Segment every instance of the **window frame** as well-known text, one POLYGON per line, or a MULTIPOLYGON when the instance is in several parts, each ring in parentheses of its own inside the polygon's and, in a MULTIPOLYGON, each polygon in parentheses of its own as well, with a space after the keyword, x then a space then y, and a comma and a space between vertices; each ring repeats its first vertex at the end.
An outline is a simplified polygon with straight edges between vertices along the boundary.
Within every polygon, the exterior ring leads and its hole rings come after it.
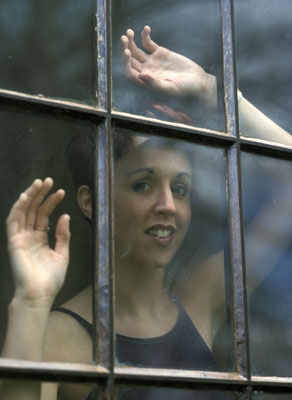
POLYGON ((250 367, 248 319, 244 249, 243 213, 241 187, 241 168, 240 155, 242 151, 292 160, 292 149, 287 146, 241 137, 239 131, 237 93, 236 61, 234 35, 233 0, 220 0, 223 71, 224 93, 224 108, 226 124, 226 132, 216 131, 150 119, 112 110, 111 105, 112 72, 111 61, 112 38, 111 33, 111 0, 96 0, 97 14, 97 36, 96 41, 98 52, 96 63, 98 70, 98 100, 97 107, 66 101, 29 95, 0 88, 0 102, 2 108, 28 110, 34 113, 48 114, 62 118, 69 117, 97 123, 97 165, 100 179, 95 179, 95 190, 98 195, 98 212, 94 217, 95 237, 100 239, 95 241, 94 320, 96 329, 93 347, 93 365, 25 361, 0 358, 0 377, 5 378, 63 382, 67 381, 74 382, 79 381, 99 384, 102 390, 113 396, 115 385, 148 385, 173 387, 218 389, 240 391, 240 399, 251 399, 253 390, 264 390, 290 393, 292 388, 292 378, 252 376, 250 367), (113 127, 117 127, 175 138, 182 138, 190 142, 225 147, 227 154, 227 181, 230 258, 232 267, 232 296, 234 333, 235 373, 218 372, 173 370, 116 366, 114 355, 114 314, 113 241, 112 188, 113 182, 112 159, 112 139, 111 132, 113 127), (106 285, 107 291, 97 289, 99 285, 106 285))

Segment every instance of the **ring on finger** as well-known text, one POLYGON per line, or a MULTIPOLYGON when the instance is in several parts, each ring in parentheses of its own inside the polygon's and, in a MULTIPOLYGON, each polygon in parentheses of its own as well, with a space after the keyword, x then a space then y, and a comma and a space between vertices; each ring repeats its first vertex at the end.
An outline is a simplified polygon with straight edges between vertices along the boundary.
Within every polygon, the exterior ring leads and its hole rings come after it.
POLYGON ((51 229, 50 228, 49 226, 45 227, 35 227, 34 230, 38 231, 47 232, 51 229))

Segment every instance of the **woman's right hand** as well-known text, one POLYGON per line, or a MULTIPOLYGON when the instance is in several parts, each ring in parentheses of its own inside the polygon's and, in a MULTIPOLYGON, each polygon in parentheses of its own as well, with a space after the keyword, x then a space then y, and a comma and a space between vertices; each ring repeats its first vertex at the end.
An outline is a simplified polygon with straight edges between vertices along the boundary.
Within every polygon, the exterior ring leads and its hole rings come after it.
POLYGON ((55 233, 56 241, 54 249, 50 248, 48 241, 48 233, 49 217, 57 205, 64 198, 65 192, 61 189, 52 194, 45 199, 45 197, 53 186, 53 180, 47 177, 43 182, 39 179, 35 180, 19 198, 12 207, 6 222, 7 226, 8 247, 15 283, 15 297, 22 300, 34 303, 45 302, 49 307, 62 286, 64 281, 69 261, 69 246, 70 236, 69 223, 70 219, 69 215, 62 215, 58 220, 55 233))
POLYGON ((216 77, 208 73, 197 63, 183 56, 157 44, 150 37, 151 29, 149 26, 145 26, 141 34, 142 44, 144 50, 136 46, 134 38, 134 30, 128 29, 125 34, 120 37, 122 60, 126 77, 133 82, 143 87, 173 96, 193 96, 198 98, 211 108, 216 108, 217 104, 217 86, 216 77))

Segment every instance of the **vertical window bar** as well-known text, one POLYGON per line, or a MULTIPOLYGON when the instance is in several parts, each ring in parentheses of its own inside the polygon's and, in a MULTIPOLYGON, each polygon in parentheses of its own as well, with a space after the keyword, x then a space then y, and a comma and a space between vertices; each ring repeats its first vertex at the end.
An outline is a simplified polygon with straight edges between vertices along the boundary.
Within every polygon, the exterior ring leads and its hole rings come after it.
MULTIPOLYGON (((111 228, 112 224, 111 211, 111 142, 110 125, 111 119, 110 115, 111 105, 111 29, 110 0, 97 0, 97 19, 98 53, 97 63, 98 71, 98 105, 107 110, 107 118, 100 124, 99 129, 97 149, 98 157, 97 185, 98 189, 98 203, 96 204, 98 217, 97 229, 98 233, 97 238, 97 255, 99 268, 98 273, 98 289, 96 294, 98 313, 98 319, 96 327, 96 335, 98 339, 98 363, 109 370, 111 377, 113 376, 114 358, 113 300, 112 267, 112 237, 111 228)), ((111 386, 111 378, 108 385, 111 386)))
POLYGON ((250 377, 249 368, 248 333, 247 325, 246 294, 245 278, 244 259, 244 250, 242 226, 242 219, 240 199, 240 185, 238 151, 238 145, 236 144, 229 149, 227 165, 228 171, 227 181, 228 189, 230 243, 232 274, 233 302, 234 339, 237 371, 242 375, 246 377, 250 377))
POLYGON ((97 184, 98 188, 97 219, 98 224, 97 231, 98 231, 97 240, 98 275, 98 291, 97 295, 98 301, 98 319, 96 335, 98 339, 98 363, 112 372, 113 370, 113 329, 112 306, 112 300, 111 263, 112 259, 111 255, 112 251, 111 238, 111 231, 110 184, 110 164, 108 161, 109 145, 107 124, 105 121, 100 124, 99 129, 97 149, 98 155, 98 175, 97 184))
POLYGON ((97 96, 98 102, 98 106, 106 110, 107 104, 107 82, 108 78, 107 73, 107 36, 106 23, 107 7, 106 0, 97 0, 97 28, 96 26, 97 34, 97 65, 98 87, 98 91, 97 96))
POLYGON ((223 32, 223 72, 225 109, 225 113, 226 125, 227 133, 233 136, 236 136, 236 121, 235 116, 234 85, 234 71, 233 48, 232 21, 231 12, 232 12, 231 5, 231 0, 221 0, 221 24, 223 32))
POLYGON ((245 377, 250 377, 248 339, 247 316, 247 307, 244 260, 244 246, 243 225, 241 197, 240 154, 238 128, 238 119, 235 96, 235 64, 233 35, 232 0, 221 0, 221 9, 223 45, 224 96, 225 102, 225 110, 227 133, 237 138, 237 142, 228 149, 227 174, 230 238, 230 245, 232 272, 233 302, 234 340, 237 371, 245 377))

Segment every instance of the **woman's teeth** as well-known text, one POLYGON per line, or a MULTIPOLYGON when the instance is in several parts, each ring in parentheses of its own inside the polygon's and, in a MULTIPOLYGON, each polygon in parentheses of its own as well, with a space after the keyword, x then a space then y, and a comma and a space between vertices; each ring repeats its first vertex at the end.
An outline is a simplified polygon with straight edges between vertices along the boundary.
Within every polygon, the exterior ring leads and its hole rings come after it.
POLYGON ((150 228, 149 233, 151 236, 155 236, 159 238, 165 238, 169 237, 172 233, 172 231, 168 229, 151 229, 150 228))

